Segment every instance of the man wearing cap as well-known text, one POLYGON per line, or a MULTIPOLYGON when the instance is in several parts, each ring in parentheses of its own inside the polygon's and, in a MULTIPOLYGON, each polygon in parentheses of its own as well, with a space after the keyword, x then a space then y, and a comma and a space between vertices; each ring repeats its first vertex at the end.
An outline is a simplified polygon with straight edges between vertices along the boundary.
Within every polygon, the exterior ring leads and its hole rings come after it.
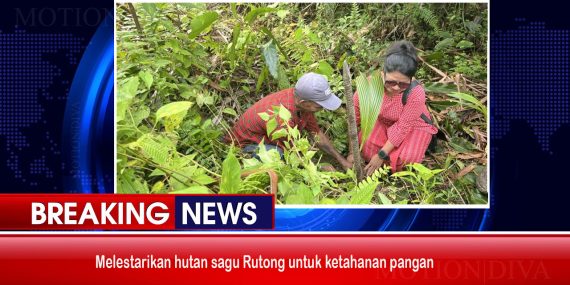
POLYGON ((266 149, 275 149, 282 155, 284 146, 283 142, 286 138, 281 138, 274 141, 267 137, 266 122, 257 114, 272 111, 273 107, 282 105, 290 111, 292 116, 289 125, 298 127, 299 131, 306 130, 316 137, 317 145, 320 149, 334 158, 346 169, 353 167, 334 147, 329 139, 320 129, 315 118, 314 113, 322 109, 335 110, 339 108, 341 104, 341 100, 333 94, 325 77, 315 73, 306 73, 298 81, 295 87, 283 90, 264 97, 253 105, 242 114, 232 129, 230 134, 231 138, 227 140, 236 142, 241 147, 243 152, 255 153, 259 144, 263 139, 266 149))

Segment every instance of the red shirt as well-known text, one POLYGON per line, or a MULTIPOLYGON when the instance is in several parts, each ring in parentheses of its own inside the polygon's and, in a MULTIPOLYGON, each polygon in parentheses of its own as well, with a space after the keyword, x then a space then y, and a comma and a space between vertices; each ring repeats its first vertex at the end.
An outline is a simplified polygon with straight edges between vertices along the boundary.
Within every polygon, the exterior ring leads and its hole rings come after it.
MULTIPOLYGON (((243 113, 235 124, 231 131, 231 135, 240 147, 250 144, 258 144, 263 140, 265 144, 272 144, 284 147, 283 142, 287 138, 281 138, 276 141, 271 140, 267 135, 266 126, 266 122, 257 114, 266 112, 269 114, 273 114, 273 106, 278 106, 282 105, 290 111, 292 116, 289 125, 293 127, 296 125, 300 132, 305 129, 313 133, 319 133, 319 129, 316 118, 313 113, 297 111, 294 99, 294 89, 290 88, 269 95, 261 99, 249 108, 243 113)), ((232 141, 231 137, 228 141, 232 141)))
MULTIPOLYGON (((379 146, 384 145, 379 140, 379 136, 373 136, 379 124, 387 125, 387 135, 388 139, 395 147, 399 147, 408 134, 413 129, 424 130, 429 133, 433 134, 437 133, 437 129, 433 126, 425 122, 421 117, 422 113, 431 119, 430 114, 427 109, 425 92, 422 85, 418 85, 410 91, 405 107, 402 103, 403 92, 396 95, 384 95, 379 115, 374 128, 371 133, 371 135, 365 143, 366 144, 372 143, 379 146)), ((354 93, 354 100, 357 125, 360 126, 360 115, 358 95, 354 93)))

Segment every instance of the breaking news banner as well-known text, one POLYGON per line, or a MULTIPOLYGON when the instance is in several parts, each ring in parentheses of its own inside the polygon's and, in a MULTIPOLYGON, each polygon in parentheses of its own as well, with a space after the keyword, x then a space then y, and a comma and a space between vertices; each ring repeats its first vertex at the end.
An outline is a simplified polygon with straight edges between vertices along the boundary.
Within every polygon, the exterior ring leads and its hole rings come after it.
POLYGON ((207 195, 194 195, 190 196, 174 195, 154 195, 150 196, 130 195, 115 195, 101 194, 96 196, 80 194, 66 195, 27 195, 5 194, 0 200, 0 229, 9 230, 94 230, 98 229, 119 230, 163 230, 192 229, 196 230, 205 229, 274 229, 274 204, 272 195, 225 195, 221 196, 207 195))
POLYGON ((3 284, 77 284, 124 283, 151 284, 189 280, 197 284, 329 283, 334 284, 570 284, 570 242, 566 182, 570 128, 568 85, 568 23, 565 11, 552 3, 502 3, 498 1, 411 1, 351 3, 324 2, 214 3, 191 1, 78 1, 7 2, 0 11, 0 170, 2 181, 0 200, 0 265, 3 284))

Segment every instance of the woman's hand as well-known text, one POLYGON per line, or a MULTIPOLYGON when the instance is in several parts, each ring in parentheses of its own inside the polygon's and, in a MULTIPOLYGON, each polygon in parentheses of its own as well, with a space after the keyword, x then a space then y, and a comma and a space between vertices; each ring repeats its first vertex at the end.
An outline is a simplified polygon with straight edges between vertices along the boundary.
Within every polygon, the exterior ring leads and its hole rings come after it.
POLYGON ((370 176, 372 174, 384 164, 384 160, 381 158, 380 158, 378 154, 375 154, 371 159, 364 169, 366 176, 370 176))
POLYGON ((354 164, 354 157, 352 153, 351 153, 347 156, 346 160, 352 165, 354 164))

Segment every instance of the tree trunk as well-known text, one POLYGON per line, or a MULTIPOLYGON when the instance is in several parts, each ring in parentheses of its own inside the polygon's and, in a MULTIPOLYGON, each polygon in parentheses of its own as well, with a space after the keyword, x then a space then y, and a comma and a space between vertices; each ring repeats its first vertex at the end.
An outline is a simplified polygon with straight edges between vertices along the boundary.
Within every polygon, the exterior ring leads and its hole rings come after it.
POLYGON ((356 173, 358 181, 361 181, 364 177, 364 173, 362 165, 362 160, 358 140, 358 136, 356 118, 354 106, 352 86, 350 70, 348 65, 345 60, 343 63, 343 73, 344 91, 347 103, 348 125, 348 132, 350 152, 353 154, 354 169, 356 173))
POLYGON ((143 35, 143 30, 139 22, 138 16, 137 16, 135 8, 133 4, 131 3, 127 3, 128 7, 128 10, 132 17, 135 24, 136 28, 140 35, 143 35))

